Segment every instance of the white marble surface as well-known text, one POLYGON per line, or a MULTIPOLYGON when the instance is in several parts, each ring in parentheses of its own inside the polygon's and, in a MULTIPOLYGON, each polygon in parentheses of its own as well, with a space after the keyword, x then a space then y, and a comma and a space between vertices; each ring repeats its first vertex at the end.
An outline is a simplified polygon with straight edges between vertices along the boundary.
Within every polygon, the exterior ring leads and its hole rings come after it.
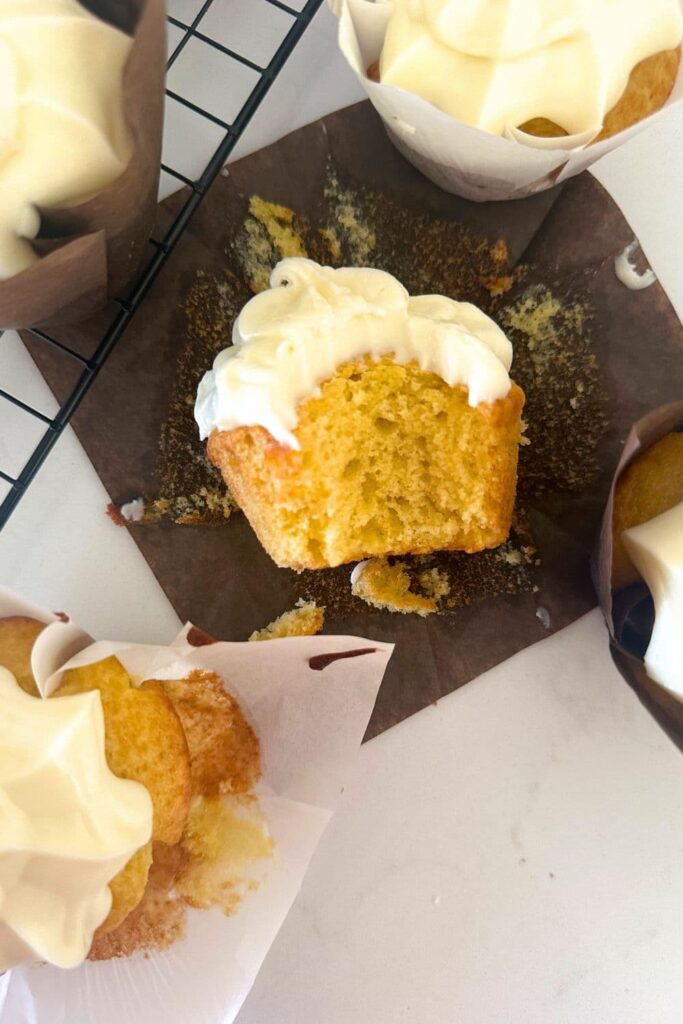
MULTIPOLYGON (((297 903, 240 1016, 240 1024, 398 1024, 402 1020, 440 1024, 673 1024, 683 1014, 683 889, 683 762, 611 668, 599 619, 594 614, 551 641, 524 653, 362 749, 357 782, 348 790, 297 903)), ((68 610, 95 635, 163 641, 174 636, 178 620, 132 541, 102 514, 108 498, 73 433, 67 430, 0 538, 0 579, 40 603, 68 610)), ((597 165, 596 174, 619 200, 676 307, 683 314, 683 206, 679 199, 683 141, 683 109, 664 128, 644 135, 597 165)), ((358 87, 335 52, 332 17, 323 7, 240 146, 242 154, 359 97, 358 87)), ((53 400, 14 335, 0 338, 0 385, 50 411, 53 400)), ((170 110, 165 155, 196 171, 216 141, 213 135, 190 134, 170 110)), ((272 43, 253 13, 263 0, 220 0, 227 22, 261 53, 272 43)), ((19 444, 26 444, 27 421, 0 404, 0 466, 9 471, 19 444)), ((215 72, 194 53, 176 75, 200 96, 215 72)), ((200 0, 172 0, 175 15, 188 21, 200 0)))
POLYGON ((611 664, 598 611, 369 743, 363 750, 359 770, 327 832, 298 899, 241 1014, 239 1024, 397 1024, 404 1021, 437 1024, 678 1024, 683 1004, 681 956, 683 769, 679 752, 663 737, 611 664))

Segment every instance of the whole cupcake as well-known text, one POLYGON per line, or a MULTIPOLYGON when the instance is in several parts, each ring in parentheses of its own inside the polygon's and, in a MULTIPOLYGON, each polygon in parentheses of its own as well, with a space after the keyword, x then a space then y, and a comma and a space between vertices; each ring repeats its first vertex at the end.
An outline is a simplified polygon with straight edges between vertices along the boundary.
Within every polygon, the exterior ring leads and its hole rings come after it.
POLYGON ((473 552, 501 544, 509 534, 514 500, 523 393, 510 379, 512 345, 495 323, 476 307, 440 296, 410 296, 394 276, 374 268, 324 268, 305 258, 284 259, 273 271, 270 289, 256 296, 245 307, 234 325, 233 346, 221 352, 199 385, 195 414, 208 451, 267 551, 279 565, 298 569, 334 566, 372 556, 451 549, 473 552))
POLYGON ((431 178, 447 188, 467 194, 480 190, 471 198, 506 198, 535 191, 584 168, 628 131, 661 108, 673 92, 679 68, 683 20, 679 0, 550 0, 376 0, 340 0, 340 43, 401 150, 431 178))
POLYGON ((164 0, 134 0, 115 9, 101 0, 84 5, 75 0, 0 0, 0 59, 3 113, 0 137, 0 327, 18 327, 64 322, 84 316, 109 296, 120 297, 134 275, 145 248, 155 213, 162 123, 165 62, 164 0))

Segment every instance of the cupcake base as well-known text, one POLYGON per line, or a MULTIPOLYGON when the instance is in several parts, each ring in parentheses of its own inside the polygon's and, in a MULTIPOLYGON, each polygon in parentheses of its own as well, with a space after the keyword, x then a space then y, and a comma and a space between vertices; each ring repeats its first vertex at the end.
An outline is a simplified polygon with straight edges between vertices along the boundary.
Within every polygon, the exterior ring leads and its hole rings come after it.
POLYGON ((299 406, 298 451, 279 445, 262 427, 243 427, 210 435, 207 449, 268 553, 278 565, 299 570, 331 567, 372 556, 452 550, 472 552, 498 546, 508 537, 514 500, 523 393, 514 383, 506 397, 490 405, 469 406, 465 387, 451 387, 439 377, 412 365, 397 365, 387 358, 376 364, 368 360, 345 365, 322 386, 320 396, 309 398, 299 406))

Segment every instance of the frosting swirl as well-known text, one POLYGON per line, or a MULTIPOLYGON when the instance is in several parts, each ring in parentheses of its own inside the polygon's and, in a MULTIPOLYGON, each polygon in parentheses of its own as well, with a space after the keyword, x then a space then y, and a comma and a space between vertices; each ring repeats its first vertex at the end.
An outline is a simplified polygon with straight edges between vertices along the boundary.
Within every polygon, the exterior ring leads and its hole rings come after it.
POLYGON ((410 90, 465 124, 499 135, 536 117, 545 117, 571 134, 600 131, 606 114, 613 108, 625 90, 631 72, 640 61, 679 44, 683 33, 683 20, 679 0, 539 0, 388 0, 392 7, 379 66, 382 83, 410 90))
POLYGON ((0 972, 24 960, 43 960, 64 968, 76 966, 86 958, 95 930, 107 916, 112 902, 108 883, 152 834, 152 801, 146 789, 138 783, 118 778, 110 771, 105 758, 103 714, 99 692, 94 691, 53 700, 36 698, 25 693, 8 670, 0 666, 0 719, 3 725, 0 740, 0 972))
POLYGON ((36 236, 40 228, 39 208, 67 207, 96 194, 116 179, 126 167, 131 152, 123 117, 122 75, 132 41, 126 35, 97 18, 74 0, 0 0, 0 281, 30 266, 38 258, 27 240, 36 236))
POLYGON ((437 374, 451 386, 462 384, 468 388, 470 406, 493 402, 507 394, 511 385, 508 372, 512 361, 512 345, 499 327, 476 306, 433 295, 412 297, 391 274, 376 269, 323 267, 305 258, 292 258, 281 261, 272 272, 269 289, 249 301, 233 326, 233 346, 221 352, 200 383, 194 413, 203 439, 215 429, 229 430, 239 426, 261 425, 278 441, 293 448, 299 447, 295 434, 298 402, 310 395, 342 365, 368 355, 375 359, 390 354, 399 365, 414 361, 424 370, 437 374))

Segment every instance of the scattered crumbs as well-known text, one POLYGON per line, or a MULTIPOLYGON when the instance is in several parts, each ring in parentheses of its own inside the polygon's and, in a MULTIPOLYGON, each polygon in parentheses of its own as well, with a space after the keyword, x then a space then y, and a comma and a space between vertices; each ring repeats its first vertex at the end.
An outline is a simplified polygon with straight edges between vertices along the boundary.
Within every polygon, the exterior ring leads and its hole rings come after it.
POLYGON ((331 221, 334 226, 323 229, 323 235, 333 242, 337 259, 341 258, 343 248, 348 254, 348 261, 357 266, 373 265, 373 254, 377 247, 377 233, 366 217, 356 195, 352 190, 343 188, 334 173, 329 173, 325 186, 324 195, 331 207, 331 221))
POLYGON ((593 313, 584 301, 572 297, 562 298, 550 288, 539 284, 527 284, 520 296, 498 309, 498 318, 514 344, 514 376, 526 394, 525 416, 527 436, 530 444, 520 450, 519 491, 524 496, 537 496, 549 490, 584 491, 596 478, 598 471, 597 448, 607 424, 600 370, 594 347, 592 329, 593 313))
POLYGON ((428 597, 438 600, 449 595, 451 587, 447 575, 444 570, 434 566, 434 567, 418 573, 418 581, 421 587, 428 597))
POLYGON ((503 239, 498 239, 491 247, 491 257, 496 263, 505 264, 509 261, 509 255, 507 245, 503 239))
POLYGON ((249 636, 248 641, 262 641, 288 637, 303 636, 311 636, 320 632, 324 625, 325 609, 312 602, 299 599, 294 609, 287 611, 263 628, 255 631, 249 636))
POLYGON ((210 490, 201 486, 197 492, 188 496, 178 495, 167 497, 160 497, 147 502, 142 499, 136 499, 141 503, 137 509, 134 518, 130 518, 124 513, 125 505, 120 508, 121 524, 148 524, 167 519, 179 525, 190 525, 227 520, 237 507, 227 488, 210 490))
POLYGON ((526 864, 527 862, 527 858, 523 857, 521 858, 519 858, 519 864, 526 864))
POLYGON ((245 219, 241 240, 237 250, 244 274, 253 292, 259 292, 268 289, 270 274, 274 266, 280 259, 288 257, 306 257, 308 253, 300 231, 299 220, 291 209, 282 205, 268 201, 254 194, 249 201, 249 216, 245 219))
POLYGON ((549 872, 549 878, 551 879, 555 879, 555 875, 553 872, 549 872))
POLYGON ((411 579, 401 562, 397 560, 392 562, 385 558, 372 558, 364 562, 360 571, 353 573, 351 587, 353 594, 374 607, 402 613, 415 613, 424 617, 437 611, 435 599, 411 591, 411 579))
POLYGON ((551 621, 550 620, 550 615, 548 609, 542 606, 538 606, 536 610, 536 616, 546 630, 550 628, 551 621))
POLYGON ((320 235, 323 241, 328 247, 332 264, 337 265, 341 263, 342 255, 342 250, 341 243, 334 228, 329 227, 319 229, 320 235))
POLYGON ((484 279, 483 284, 492 297, 497 297, 509 291, 514 283, 515 279, 514 275, 503 275, 501 276, 484 279))

